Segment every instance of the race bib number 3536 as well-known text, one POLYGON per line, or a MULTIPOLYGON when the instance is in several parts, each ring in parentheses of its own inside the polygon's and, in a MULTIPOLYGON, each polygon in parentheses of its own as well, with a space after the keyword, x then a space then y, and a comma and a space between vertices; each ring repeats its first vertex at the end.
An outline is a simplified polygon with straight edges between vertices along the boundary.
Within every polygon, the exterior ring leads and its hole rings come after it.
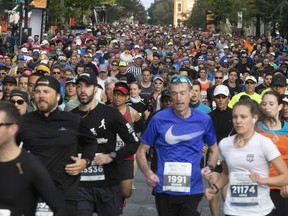
POLYGON ((171 162, 165 162, 164 168, 163 191, 182 192, 190 192, 191 178, 192 169, 192 165, 191 163, 171 162))

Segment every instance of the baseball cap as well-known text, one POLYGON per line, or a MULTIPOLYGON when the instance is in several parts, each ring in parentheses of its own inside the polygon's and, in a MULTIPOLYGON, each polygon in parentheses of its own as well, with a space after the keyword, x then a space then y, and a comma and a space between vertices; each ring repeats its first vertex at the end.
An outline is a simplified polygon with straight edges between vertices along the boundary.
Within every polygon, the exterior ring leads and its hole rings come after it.
POLYGON ((41 42, 41 46, 43 46, 48 44, 50 43, 46 40, 44 40, 41 42))
POLYGON ((5 57, 2 55, 0 55, 0 59, 3 59, 5 57))
POLYGON ((36 69, 36 73, 38 71, 42 71, 47 73, 50 74, 50 70, 48 66, 44 64, 39 64, 36 69))
POLYGON ((41 76, 43 77, 38 77, 40 78, 36 81, 35 88, 39 86, 45 86, 49 87, 53 89, 58 93, 60 94, 60 85, 59 81, 55 78, 51 76, 41 76))
POLYGON ((281 86, 283 87, 287 85, 286 81, 286 77, 284 75, 280 74, 277 74, 272 77, 271 86, 281 86))
POLYGON ((171 95, 169 90, 165 89, 161 91, 161 99, 165 97, 167 97, 171 98, 171 95))
POLYGON ((135 56, 134 59, 141 58, 142 59, 143 58, 142 55, 139 54, 135 56))
POLYGON ((229 96, 229 90, 227 86, 223 85, 219 85, 215 87, 213 94, 213 96, 222 95, 220 94, 227 96, 229 96))
POLYGON ((140 49, 140 46, 139 45, 135 45, 134 48, 135 49, 140 49))
POLYGON ((224 45, 223 49, 228 49, 230 48, 226 45, 224 45))
POLYGON ((172 44, 174 43, 170 42, 166 45, 170 46, 168 45, 174 45, 172 44))
POLYGON ((76 78, 74 77, 71 77, 67 78, 65 83, 67 84, 70 83, 76 84, 76 78))
POLYGON ((7 83, 11 83, 17 85, 17 81, 15 77, 8 75, 6 76, 5 76, 2 82, 2 84, 7 83))
POLYGON ((163 82, 164 82, 163 78, 159 76, 156 76, 153 80, 153 82, 157 80, 159 80, 163 82))
POLYGON ((94 71, 86 69, 84 73, 79 74, 77 79, 76 82, 76 83, 80 81, 85 81, 87 84, 92 85, 97 85, 97 79, 95 74, 94 71))
POLYGON ((67 61, 67 58, 64 56, 59 56, 58 60, 61 61, 67 61))
POLYGON ((114 84, 116 85, 115 86, 113 90, 114 91, 119 91, 125 95, 129 95, 130 94, 130 90, 128 84, 125 82, 118 82, 114 84))
POLYGON ((207 47, 207 45, 203 43, 203 45, 202 43, 200 47, 207 47))
POLYGON ((245 82, 249 80, 252 80, 253 82, 257 83, 257 81, 255 77, 253 76, 247 76, 245 80, 245 82))
POLYGON ((25 47, 21 48, 21 50, 23 53, 27 53, 28 51, 29 50, 25 47))
POLYGON ((25 59, 24 55, 21 54, 17 56, 17 60, 25 60, 25 59))
POLYGON ((158 48, 154 46, 152 49, 153 50, 158 50, 158 48))
POLYGON ((21 90, 15 89, 11 91, 10 98, 12 98, 14 96, 18 96, 22 98, 28 105, 29 103, 29 96, 27 92, 21 90))
POLYGON ((105 64, 101 64, 99 67, 99 72, 107 72, 107 66, 105 64))
POLYGON ((119 64, 119 68, 121 66, 126 67, 127 66, 126 62, 121 61, 119 64))
POLYGON ((286 94, 285 94, 282 100, 283 102, 288 103, 288 95, 286 94))
POLYGON ((40 55, 39 51, 35 51, 34 50, 33 55, 37 56, 41 56, 40 55))

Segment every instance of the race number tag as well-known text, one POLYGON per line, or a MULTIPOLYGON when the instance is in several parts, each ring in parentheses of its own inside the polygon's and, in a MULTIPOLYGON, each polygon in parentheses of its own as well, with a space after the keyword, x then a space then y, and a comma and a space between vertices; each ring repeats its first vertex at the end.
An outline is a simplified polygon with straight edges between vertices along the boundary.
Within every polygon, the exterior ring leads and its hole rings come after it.
POLYGON ((115 151, 117 151, 125 146, 125 143, 124 142, 118 134, 116 136, 116 144, 115 151))
POLYGON ((164 169, 163 190, 163 191, 182 192, 190 192, 191 177, 192 169, 192 165, 191 163, 171 162, 165 162, 164 169))
POLYGON ((46 203, 47 202, 38 202, 36 210, 35 216, 52 216, 54 215, 52 210, 50 208, 46 203))
POLYGON ((96 181, 105 180, 104 167, 100 165, 96 165, 96 164, 92 162, 90 167, 89 165, 89 167, 85 169, 81 172, 80 181, 96 181))
POLYGON ((7 209, 0 209, 0 216, 11 216, 11 211, 7 209))
POLYGON ((249 177, 249 173, 245 172, 232 172, 230 175, 230 181, 231 201, 231 205, 238 206, 251 206, 258 205, 258 187, 257 183, 253 183, 249 177))

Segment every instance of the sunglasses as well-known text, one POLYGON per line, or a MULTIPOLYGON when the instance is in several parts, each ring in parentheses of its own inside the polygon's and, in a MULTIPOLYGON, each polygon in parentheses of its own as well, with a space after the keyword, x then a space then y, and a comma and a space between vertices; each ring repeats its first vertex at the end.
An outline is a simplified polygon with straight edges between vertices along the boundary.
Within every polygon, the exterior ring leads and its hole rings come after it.
POLYGON ((7 73, 6 72, 2 72, 1 74, 0 72, 0 75, 6 75, 7 73))
POLYGON ((112 66, 118 66, 118 64, 112 64, 112 66))
POLYGON ((159 84, 160 85, 164 84, 162 83, 164 82, 154 82, 155 85, 159 84))
POLYGON ((14 124, 18 124, 16 123, 0 123, 0 127, 3 126, 9 126, 14 124))
POLYGON ((247 56, 243 56, 240 58, 244 58, 242 59, 247 58, 247 56))
POLYGON ((13 104, 17 103, 19 105, 25 104, 23 103, 26 102, 22 99, 18 99, 20 100, 11 100, 9 101, 13 103, 13 104))
POLYGON ((215 77, 215 79, 222 79, 224 77, 215 77))
POLYGON ((245 83, 246 85, 251 84, 255 84, 255 82, 251 81, 246 81, 245 83))
POLYGON ((191 82, 188 77, 184 76, 175 76, 171 78, 170 83, 174 84, 175 83, 188 83, 191 87, 193 86, 191 82))
POLYGON ((53 72, 53 74, 60 74, 62 72, 53 72))
POLYGON ((88 56, 83 56, 83 58, 91 58, 88 56))
POLYGON ((218 99, 222 98, 220 99, 226 99, 228 97, 224 95, 217 95, 215 96, 214 97, 214 98, 218 99))
POLYGON ((41 70, 37 70, 37 72, 44 74, 47 74, 49 72, 41 70))

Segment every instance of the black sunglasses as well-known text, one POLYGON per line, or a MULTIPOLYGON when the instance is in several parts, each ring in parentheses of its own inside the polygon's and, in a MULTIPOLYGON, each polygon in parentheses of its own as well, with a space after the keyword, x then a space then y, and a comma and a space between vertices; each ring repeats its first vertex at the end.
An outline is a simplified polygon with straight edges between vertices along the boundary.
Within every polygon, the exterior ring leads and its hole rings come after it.
POLYGON ((222 79, 224 77, 215 77, 215 79, 222 79))
POLYGON ((225 99, 228 97, 224 95, 217 95, 213 97, 217 98, 215 99, 221 99, 219 98, 225 99))
POLYGON ((20 100, 11 100, 9 101, 13 103, 13 104, 17 103, 19 105, 25 104, 23 103, 26 102, 22 99, 18 99, 20 100))

